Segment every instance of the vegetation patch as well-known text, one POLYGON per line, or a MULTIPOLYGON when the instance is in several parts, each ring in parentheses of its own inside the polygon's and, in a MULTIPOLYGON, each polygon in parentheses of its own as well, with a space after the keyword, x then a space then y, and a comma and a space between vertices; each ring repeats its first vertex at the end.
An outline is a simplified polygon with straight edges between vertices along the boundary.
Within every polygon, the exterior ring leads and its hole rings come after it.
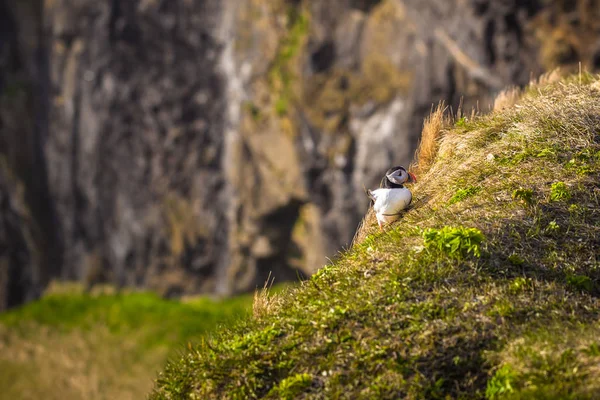
POLYGON ((430 250, 443 252, 451 257, 457 258, 461 258, 470 254, 477 257, 481 256, 480 246, 485 236, 477 228, 453 227, 446 227, 439 229, 428 228, 423 234, 425 247, 430 250))
POLYGON ((496 372, 488 382, 486 390, 486 398, 490 399, 494 399, 514 393, 513 384, 512 383, 516 376, 515 372, 509 365, 505 365, 496 371, 496 372))
POLYGON ((414 206, 391 226, 380 232, 372 211, 367 214, 352 247, 300 285, 277 294, 257 296, 261 312, 193 347, 185 356, 171 361, 157 380, 152 399, 201 398, 278 398, 288 392, 295 398, 565 398, 592 399, 600 392, 599 345, 600 302, 597 284, 600 280, 597 250, 600 227, 599 165, 594 158, 600 149, 600 95, 597 78, 586 74, 557 81, 546 79, 521 92, 489 115, 472 117, 457 126, 441 118, 423 151, 431 153, 421 159, 419 182, 413 186, 414 206), (462 207, 460 201, 447 208, 448 200, 456 194, 457 184, 461 188, 482 188, 462 207), (572 159, 590 169, 585 173, 564 166, 572 159))
POLYGON ((476 194, 481 190, 481 188, 472 186, 467 188, 457 190, 455 194, 452 196, 448 202, 448 205, 451 205, 457 203, 475 195, 476 194))
POLYGON ((287 400, 292 400, 310 386, 313 380, 311 375, 305 373, 301 373, 284 379, 276 387, 271 390, 270 395, 277 395, 280 399, 287 400))
POLYGON ((557 182, 551 185, 550 199, 553 201, 559 201, 568 200, 571 198, 571 194, 567 186, 564 182, 557 182))
POLYGON ((512 198, 516 200, 519 200, 528 205, 531 205, 533 202, 533 191, 530 189, 518 188, 520 189, 515 189, 512 193, 512 198))
POLYGON ((289 110, 290 104, 294 97, 294 92, 293 83, 299 79, 296 71, 295 60, 303 46, 308 32, 309 22, 308 13, 293 5, 289 5, 287 15, 287 30, 280 42, 278 51, 269 74, 269 80, 273 89, 277 95, 274 105, 276 114, 281 117, 286 116, 289 110))
POLYGON ((117 293, 113 288, 106 287, 104 293, 86 293, 79 284, 61 284, 39 300, 0 315, 0 376, 1 398, 11 399, 24 398, 69 399, 141 398, 151 389, 152 380, 169 357, 174 357, 220 325, 233 322, 247 314, 252 303, 249 296, 222 301, 214 301, 207 298, 197 298, 182 302, 162 299, 152 293, 138 292, 117 293))

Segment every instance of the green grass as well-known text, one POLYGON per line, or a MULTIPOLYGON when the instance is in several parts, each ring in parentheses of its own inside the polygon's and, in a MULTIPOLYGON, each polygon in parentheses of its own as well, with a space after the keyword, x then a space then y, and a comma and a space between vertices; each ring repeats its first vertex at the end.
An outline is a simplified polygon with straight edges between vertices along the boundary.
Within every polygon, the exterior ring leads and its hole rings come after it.
POLYGON ((214 301, 207 298, 197 298, 184 302, 163 299, 151 293, 131 292, 93 295, 85 293, 79 288, 65 290, 66 284, 60 290, 50 293, 39 300, 0 315, 0 398, 12 399, 41 398, 51 399, 106 398, 141 398, 150 390, 153 379, 169 357, 176 357, 186 348, 219 326, 239 319, 248 312, 252 300, 247 296, 221 301, 214 301))
POLYGON ((477 194, 480 190, 480 188, 476 187, 467 187, 469 188, 461 189, 457 190, 455 194, 452 196, 448 202, 448 206, 462 201, 477 194))
POLYGON ((553 201, 569 200, 571 197, 571 195, 568 188, 564 182, 557 182, 551 185, 550 199, 553 201))
POLYGON ((423 234, 424 244, 427 249, 444 253, 449 257, 458 258, 466 257, 471 254, 477 257, 481 257, 480 246, 485 237, 477 228, 451 227, 446 226, 440 229, 429 228, 423 234))
POLYGON ((436 160, 413 188, 414 205, 395 225, 380 233, 370 212, 355 244, 301 286, 259 299, 258 313, 196 345, 179 360, 169 363, 157 380, 151 399, 213 399, 280 398, 288 395, 294 398, 460 399, 551 399, 555 398, 594 399, 600 391, 600 285, 600 241, 600 165, 596 156, 600 148, 600 82, 587 74, 581 86, 578 77, 527 89, 517 106, 467 120, 445 130, 436 160), (449 207, 448 200, 457 194, 456 187, 481 189, 449 207))

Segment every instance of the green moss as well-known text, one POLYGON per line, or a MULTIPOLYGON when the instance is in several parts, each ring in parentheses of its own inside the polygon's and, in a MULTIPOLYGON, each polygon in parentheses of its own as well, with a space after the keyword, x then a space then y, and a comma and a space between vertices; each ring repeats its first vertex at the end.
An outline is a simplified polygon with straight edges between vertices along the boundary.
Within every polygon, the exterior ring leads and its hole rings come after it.
POLYGON ((477 257, 481 256, 480 246, 485 237, 477 228, 451 227, 446 226, 441 229, 436 229, 430 228, 423 233, 424 244, 427 249, 434 251, 439 251, 447 254, 452 257, 461 258, 470 254, 477 257))
POLYGON ((457 190, 453 196, 452 196, 448 202, 448 206, 462 201, 477 194, 481 189, 481 188, 472 186, 467 188, 457 190))
POLYGON ((466 127, 468 122, 467 118, 463 116, 463 117, 457 119, 454 124, 456 128, 457 127, 466 127))
POLYGON ((486 390, 486 398, 491 399, 496 399, 501 397, 504 395, 510 394, 514 392, 513 385, 513 381, 516 375, 514 370, 508 365, 504 365, 496 371, 496 372, 493 376, 488 382, 486 390))
POLYGON ((588 292, 592 292, 594 288, 594 284, 592 280, 588 276, 582 275, 568 275, 567 278, 567 283, 572 287, 577 290, 588 292))
POLYGON ((515 189, 512 193, 512 198, 516 200, 520 200, 524 202, 525 204, 530 205, 533 203, 533 191, 530 189, 518 188, 520 189, 515 189))
POLYGON ((559 201, 568 200, 571 198, 571 194, 567 186, 564 182, 555 182, 557 183, 553 183, 551 187, 550 198, 553 201, 559 201))
POLYGON ((526 262, 525 261, 522 257, 517 254, 513 253, 508 257, 508 261, 513 265, 518 266, 518 265, 522 265, 526 262))
POLYGON ((304 45, 305 39, 308 33, 309 23, 309 15, 298 6, 288 5, 287 26, 287 31, 280 41, 278 51, 275 57, 272 68, 269 73, 269 79, 272 87, 276 95, 276 99, 274 105, 276 114, 281 117, 287 115, 289 111, 289 104, 297 95, 294 88, 294 83, 300 79, 297 72, 298 68, 296 64, 296 59, 304 45))
POLYGON ((277 395, 281 399, 287 400, 291 400, 295 398, 312 384, 313 379, 311 375, 304 373, 300 374, 297 374, 286 378, 281 381, 278 386, 277 386, 271 390, 270 394, 277 395))
POLYGON ((490 399, 519 399, 524 398, 547 399, 592 399, 596 397, 598 387, 595 382, 590 384, 582 370, 586 370, 600 361, 600 354, 595 351, 598 347, 596 340, 597 330, 586 328, 575 328, 575 332, 586 345, 579 348, 566 347, 567 342, 575 338, 570 334, 564 334, 564 329, 551 325, 527 333, 517 342, 512 343, 507 351, 509 358, 488 382, 486 397, 490 399))

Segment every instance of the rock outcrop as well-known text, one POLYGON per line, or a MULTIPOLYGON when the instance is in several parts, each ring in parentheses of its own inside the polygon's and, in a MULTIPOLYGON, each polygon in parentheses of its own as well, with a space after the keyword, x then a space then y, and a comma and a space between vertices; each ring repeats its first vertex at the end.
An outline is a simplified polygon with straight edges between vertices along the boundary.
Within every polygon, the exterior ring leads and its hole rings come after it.
MULTIPOLYGON (((2 0, 3 17, 1 91, 4 99, 17 74, 28 84, 29 103, 20 106, 29 143, 27 149, 3 146, 2 154, 27 154, 9 165, 25 183, 25 199, 41 231, 45 281, 53 277, 152 288, 168 296, 200 292, 227 294, 250 289, 263 283, 271 270, 278 281, 311 273, 349 241, 368 204, 362 188, 376 185, 380 174, 392 164, 408 164, 416 147, 422 121, 435 102, 444 101, 455 109, 487 108, 495 94, 506 85, 523 85, 534 75, 554 65, 583 58, 591 69, 597 61, 594 44, 574 41, 586 32, 572 29, 565 39, 545 34, 549 21, 568 14, 564 6, 535 1, 307 0, 173 0, 121 2, 114 0, 57 0, 53 2, 2 0)), ((5 143, 18 143, 18 130, 2 128, 5 143)), ((569 12, 580 20, 588 11, 582 6, 569 12)), ((3 119, 15 104, 2 103, 3 119)))

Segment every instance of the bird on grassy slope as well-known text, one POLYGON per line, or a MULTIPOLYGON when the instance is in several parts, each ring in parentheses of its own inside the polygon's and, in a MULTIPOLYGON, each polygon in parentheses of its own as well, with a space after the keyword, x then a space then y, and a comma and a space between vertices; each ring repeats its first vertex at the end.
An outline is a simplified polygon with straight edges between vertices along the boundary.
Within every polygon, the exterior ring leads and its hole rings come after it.
POLYGON ((398 219, 401 211, 405 209, 410 205, 412 198, 412 194, 410 190, 403 185, 406 183, 415 183, 416 179, 414 175, 401 166, 397 166, 389 169, 386 173, 381 182, 379 189, 371 190, 367 190, 367 194, 373 202, 373 208, 375 212, 380 229, 386 225, 398 219))

